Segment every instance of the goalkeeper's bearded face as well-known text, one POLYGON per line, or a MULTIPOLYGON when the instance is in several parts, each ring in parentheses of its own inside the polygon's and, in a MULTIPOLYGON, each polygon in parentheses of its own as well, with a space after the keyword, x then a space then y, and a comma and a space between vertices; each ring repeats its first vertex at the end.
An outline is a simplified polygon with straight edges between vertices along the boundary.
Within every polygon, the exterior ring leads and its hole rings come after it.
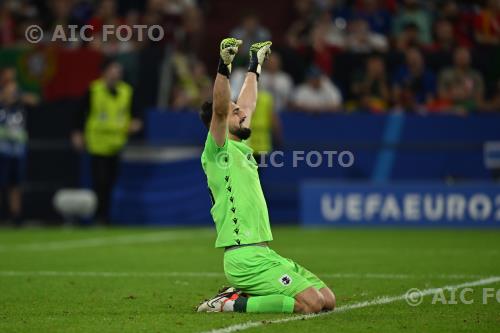
POLYGON ((242 140, 245 140, 249 138, 251 134, 251 129, 245 126, 245 121, 247 117, 246 113, 240 109, 238 105, 234 103, 231 103, 231 111, 228 117, 228 128, 230 133, 236 136, 242 140))

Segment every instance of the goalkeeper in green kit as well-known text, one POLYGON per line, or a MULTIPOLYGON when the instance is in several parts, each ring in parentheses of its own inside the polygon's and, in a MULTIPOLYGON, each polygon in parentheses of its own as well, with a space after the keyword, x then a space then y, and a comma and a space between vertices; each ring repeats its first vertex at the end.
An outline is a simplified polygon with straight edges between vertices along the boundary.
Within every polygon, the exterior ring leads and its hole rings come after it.
POLYGON ((261 70, 261 65, 270 53, 271 41, 256 43, 251 46, 248 72, 236 103, 230 100, 230 89, 229 78, 231 71, 231 64, 242 42, 233 38, 225 38, 220 45, 220 60, 214 86, 213 102, 205 102, 199 115, 209 131, 201 158, 203 168, 206 175, 212 204, 211 213, 217 229, 216 248, 224 248, 224 269, 226 277, 232 287, 226 288, 213 298, 203 302, 197 308, 197 312, 228 312, 271 313, 314 313, 335 309, 335 295, 318 277, 293 261, 280 256, 268 246, 272 238, 266 202, 261 187, 256 162, 253 156, 253 151, 245 141, 251 134, 250 125, 257 98, 257 83, 261 70))

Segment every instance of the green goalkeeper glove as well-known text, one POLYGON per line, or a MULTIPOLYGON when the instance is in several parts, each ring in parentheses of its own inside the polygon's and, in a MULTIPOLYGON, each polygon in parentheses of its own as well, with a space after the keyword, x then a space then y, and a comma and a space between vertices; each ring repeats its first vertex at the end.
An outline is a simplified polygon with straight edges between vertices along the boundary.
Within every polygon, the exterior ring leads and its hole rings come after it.
POLYGON ((219 62, 218 73, 222 74, 229 78, 231 71, 231 64, 234 58, 238 51, 239 46, 242 44, 242 41, 234 38, 226 38, 220 42, 220 58, 219 62))
POLYGON ((254 43, 250 49, 250 59, 248 71, 256 73, 258 78, 261 72, 261 67, 264 61, 268 58, 271 53, 271 49, 272 41, 266 41, 264 42, 254 43))

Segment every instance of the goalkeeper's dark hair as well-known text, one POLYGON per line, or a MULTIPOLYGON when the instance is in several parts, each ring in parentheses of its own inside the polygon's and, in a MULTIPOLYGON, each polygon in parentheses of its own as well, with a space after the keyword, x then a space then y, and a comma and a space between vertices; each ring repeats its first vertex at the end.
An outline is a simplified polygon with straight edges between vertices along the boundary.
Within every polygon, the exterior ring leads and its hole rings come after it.
POLYGON ((206 101, 201 107, 199 114, 201 120, 207 129, 209 130, 212 117, 213 109, 213 102, 209 101, 206 101))

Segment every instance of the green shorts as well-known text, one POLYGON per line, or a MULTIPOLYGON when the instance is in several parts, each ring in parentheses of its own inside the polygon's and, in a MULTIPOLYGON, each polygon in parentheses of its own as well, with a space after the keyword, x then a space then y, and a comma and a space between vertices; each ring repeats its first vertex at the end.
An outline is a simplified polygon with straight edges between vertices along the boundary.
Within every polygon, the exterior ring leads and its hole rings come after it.
POLYGON ((275 251, 267 247, 259 246, 247 246, 224 252, 224 270, 227 279, 232 286, 250 295, 260 296, 278 294, 294 297, 299 293, 310 287, 314 287, 318 290, 327 286, 318 277, 306 269, 291 260, 278 255, 275 251))

